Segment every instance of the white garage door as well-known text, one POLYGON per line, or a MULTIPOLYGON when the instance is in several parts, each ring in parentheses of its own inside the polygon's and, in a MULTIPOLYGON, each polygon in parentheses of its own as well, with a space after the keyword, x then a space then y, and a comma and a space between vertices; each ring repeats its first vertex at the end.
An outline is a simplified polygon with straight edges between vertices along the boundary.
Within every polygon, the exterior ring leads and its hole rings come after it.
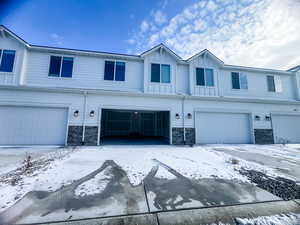
POLYGON ((53 108, 31 107, 0 106, 0 145, 63 145, 65 141, 67 122, 67 109, 63 108, 53 108))
POLYGON ((241 113, 227 113, 205 112, 197 112, 196 115, 195 126, 196 124, 196 143, 201 144, 214 144, 219 143, 230 144, 234 144, 251 143, 250 126, 249 115, 241 113))
POLYGON ((288 141, 288 143, 300 143, 300 116, 288 115, 272 115, 272 122, 274 135, 275 139, 275 143, 282 143, 288 141))

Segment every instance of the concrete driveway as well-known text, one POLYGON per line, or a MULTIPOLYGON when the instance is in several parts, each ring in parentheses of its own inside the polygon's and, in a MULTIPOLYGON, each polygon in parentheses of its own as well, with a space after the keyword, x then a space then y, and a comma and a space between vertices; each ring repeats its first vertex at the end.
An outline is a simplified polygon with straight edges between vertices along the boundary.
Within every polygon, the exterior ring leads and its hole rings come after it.
POLYGON ((210 146, 215 150, 220 151, 230 155, 235 158, 243 159, 249 162, 253 162, 272 169, 280 176, 286 177, 300 182, 300 145, 265 145, 261 146, 255 145, 239 145, 229 146, 231 145, 225 146, 210 146))
MULTIPOLYGON (((117 148, 113 147, 102 147, 91 149, 81 149, 65 158, 53 162, 48 168, 36 173, 36 177, 24 178, 24 184, 32 182, 30 187, 35 186, 40 188, 32 188, 11 206, 0 212, 0 224, 15 224, 38 223, 52 221, 61 221, 88 218, 138 214, 153 212, 162 212, 179 209, 183 209, 230 205, 280 200, 281 199, 242 179, 234 169, 233 165, 227 163, 226 155, 216 152, 199 147, 191 148, 180 148, 172 146, 156 146, 145 150, 145 147, 130 146, 117 148), (42 177, 48 177, 50 184, 65 174, 79 178, 64 184, 57 189, 51 190, 44 190, 37 184, 46 182, 42 177), (132 183, 132 167, 133 163, 140 163, 139 171, 134 173, 141 173, 143 168, 151 165, 150 169, 139 183, 132 183), (88 168, 97 168, 82 177, 80 171, 85 170, 89 172, 88 168), (189 174, 190 170, 195 170, 198 174, 189 174), (188 166, 182 164, 190 162, 188 166), (153 153, 156 148, 157 152, 153 153)), ((4 190, 10 191, 13 187, 7 185, 4 190)))

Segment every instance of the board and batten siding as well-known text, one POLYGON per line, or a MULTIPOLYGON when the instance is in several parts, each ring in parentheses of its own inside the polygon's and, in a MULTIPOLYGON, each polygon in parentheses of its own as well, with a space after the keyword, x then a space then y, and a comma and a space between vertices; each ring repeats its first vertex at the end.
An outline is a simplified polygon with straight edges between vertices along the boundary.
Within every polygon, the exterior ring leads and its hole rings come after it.
POLYGON ((176 92, 176 80, 177 74, 178 72, 176 59, 167 52, 164 50, 159 50, 159 49, 151 53, 144 58, 144 92, 148 93, 159 94, 175 94, 176 92), (168 83, 161 83, 151 82, 151 65, 152 63, 163 64, 168 64, 170 65, 171 73, 170 77, 172 82, 168 83))
POLYGON ((83 88, 90 89, 121 90, 119 91, 142 91, 143 73, 143 65, 142 61, 137 61, 118 59, 77 55, 68 55, 45 53, 43 52, 29 51, 29 58, 26 71, 26 85, 32 85, 54 87, 83 88), (48 77, 50 58, 51 55, 69 56, 74 58, 73 67, 73 73, 72 78, 66 78, 48 77), (104 68, 105 60, 116 60, 126 62, 125 81, 110 81, 104 80, 104 68))

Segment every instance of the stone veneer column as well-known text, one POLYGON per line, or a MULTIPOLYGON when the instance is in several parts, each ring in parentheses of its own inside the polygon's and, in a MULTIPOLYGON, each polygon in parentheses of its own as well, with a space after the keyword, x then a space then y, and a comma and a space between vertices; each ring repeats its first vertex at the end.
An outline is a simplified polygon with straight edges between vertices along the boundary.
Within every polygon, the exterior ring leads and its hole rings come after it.
POLYGON ((81 126, 69 126, 68 129, 68 134, 67 145, 75 146, 78 145, 82 145, 82 137, 83 127, 81 126))
POLYGON ((186 144, 189 145, 194 145, 195 143, 195 128, 185 128, 186 135, 185 133, 186 139, 186 144))
POLYGON ((255 143, 258 144, 274 144, 273 130, 271 129, 254 129, 255 143))
POLYGON ((96 146, 97 145, 98 137, 98 126, 85 126, 85 132, 84 145, 96 146))
POLYGON ((173 127, 172 130, 172 144, 177 145, 183 145, 184 143, 183 128, 179 128, 173 127))
POLYGON ((184 143, 184 137, 183 128, 178 128, 174 127, 173 129, 172 127, 172 144, 177 145, 183 145, 183 144, 191 145, 195 144, 195 128, 185 128, 185 132, 186 132, 185 136, 186 138, 186 142, 184 143))

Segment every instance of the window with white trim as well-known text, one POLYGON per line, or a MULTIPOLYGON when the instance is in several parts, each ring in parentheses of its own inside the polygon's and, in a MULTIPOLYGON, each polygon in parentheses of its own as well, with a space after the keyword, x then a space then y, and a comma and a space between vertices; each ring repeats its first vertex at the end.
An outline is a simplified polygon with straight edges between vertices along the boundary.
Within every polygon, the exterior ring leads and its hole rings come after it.
POLYGON ((151 66, 151 82, 160 83, 171 83, 171 66, 168 64, 160 64, 152 63, 151 66))
POLYGON ((243 89, 247 90, 248 88, 248 87, 247 75, 244 74, 239 72, 231 72, 232 85, 232 89, 243 89))
POLYGON ((70 78, 72 77, 73 67, 73 59, 72 57, 56 56, 51 56, 50 59, 49 72, 48 76, 51 77, 57 77, 70 78))
POLYGON ((281 77, 279 76, 268 75, 267 78, 267 87, 269 92, 282 92, 282 86, 281 77))
POLYGON ((13 68, 15 59, 15 55, 16 51, 14 50, 12 50, 0 49, 0 72, 13 72, 13 68))
POLYGON ((213 69, 207 68, 196 68, 196 85, 198 86, 202 86, 213 87, 214 85, 214 73, 213 69))
POLYGON ((107 61, 109 60, 105 61, 104 76, 104 80, 119 81, 125 81, 125 62, 115 61, 107 61))

